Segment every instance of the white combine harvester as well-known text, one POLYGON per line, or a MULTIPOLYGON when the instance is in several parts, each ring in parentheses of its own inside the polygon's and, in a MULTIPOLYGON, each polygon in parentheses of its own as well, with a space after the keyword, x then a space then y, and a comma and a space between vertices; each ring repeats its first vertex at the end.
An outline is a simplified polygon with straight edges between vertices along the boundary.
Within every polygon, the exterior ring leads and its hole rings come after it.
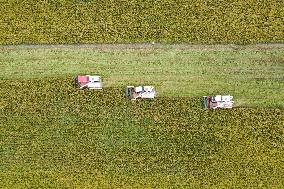
POLYGON ((75 82, 78 88, 83 89, 85 88, 90 89, 102 89, 102 84, 101 77, 99 76, 83 75, 79 75, 75 78, 75 82))
POLYGON ((217 109, 232 108, 233 106, 234 101, 232 101, 233 97, 234 96, 226 95, 218 95, 214 96, 203 96, 204 106, 205 109, 217 109))
POLYGON ((132 86, 127 86, 125 92, 127 97, 132 100, 136 100, 137 98, 146 99, 151 99, 155 98, 156 94, 155 88, 152 86, 140 86, 136 87, 132 86))

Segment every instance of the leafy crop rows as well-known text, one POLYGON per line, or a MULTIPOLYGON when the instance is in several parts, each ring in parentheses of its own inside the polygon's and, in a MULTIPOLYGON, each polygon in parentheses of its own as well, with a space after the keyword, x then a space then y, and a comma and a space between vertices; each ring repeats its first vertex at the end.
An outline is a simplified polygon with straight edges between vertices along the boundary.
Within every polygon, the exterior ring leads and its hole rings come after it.
POLYGON ((164 188, 173 186, 182 187, 254 187, 279 188, 283 187, 283 163, 284 135, 283 131, 284 119, 284 109, 272 108, 235 108, 231 110, 209 111, 201 109, 200 98, 159 98, 152 100, 145 100, 131 101, 124 98, 123 89, 106 88, 101 91, 78 90, 74 88, 71 78, 43 78, 24 80, 0 80, 0 93, 1 97, 0 106, 0 135, 1 149, 0 153, 1 187, 29 187, 48 186, 52 188, 97 187, 160 187, 164 188))
POLYGON ((34 1, 30 0, 25 1, 7 0, 1 1, 0 29, 1 35, 0 40, 0 44, 42 44, 103 43, 146 42, 154 41, 159 42, 176 42, 209 43, 245 43, 268 42, 283 42, 284 36, 283 28, 284 20, 284 4, 282 0, 252 0, 248 1, 240 0, 235 1, 213 0, 183 0, 175 1, 171 0, 157 1, 148 0, 144 1, 139 0, 119 1, 109 0, 105 1, 87 0, 34 1))

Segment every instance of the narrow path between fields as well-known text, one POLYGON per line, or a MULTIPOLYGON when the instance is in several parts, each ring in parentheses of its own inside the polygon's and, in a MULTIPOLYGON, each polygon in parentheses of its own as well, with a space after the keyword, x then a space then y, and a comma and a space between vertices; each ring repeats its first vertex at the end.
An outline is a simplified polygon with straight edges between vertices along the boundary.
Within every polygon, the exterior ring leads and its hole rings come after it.
POLYGON ((49 49, 56 48, 54 49, 63 48, 83 48, 106 49, 118 49, 116 50, 123 49, 147 49, 156 48, 161 49, 165 48, 184 49, 188 49, 211 50, 226 50, 233 49, 231 50, 246 49, 280 49, 284 48, 284 43, 263 43, 259 44, 241 45, 231 44, 205 45, 201 44, 179 43, 174 44, 158 43, 152 42, 150 43, 136 43, 114 44, 60 44, 40 44, 32 45, 34 44, 12 45, 0 45, 0 49, 38 49, 42 48, 45 49, 49 49))

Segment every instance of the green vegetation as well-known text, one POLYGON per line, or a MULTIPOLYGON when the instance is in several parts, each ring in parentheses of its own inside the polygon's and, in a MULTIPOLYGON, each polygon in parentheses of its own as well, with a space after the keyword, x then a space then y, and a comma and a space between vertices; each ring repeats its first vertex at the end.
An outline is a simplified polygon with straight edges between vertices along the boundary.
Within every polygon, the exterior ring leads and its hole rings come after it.
POLYGON ((273 42, 283 42, 284 36, 283 30, 284 20, 284 2, 280 0, 170 0, 157 1, 149 0, 132 0, 122 1, 108 0, 104 1, 98 0, 55 0, 43 1, 25 0, 21 1, 15 0, 2 0, 0 8, 0 44, 52 44, 95 43, 119 43, 156 41, 161 42, 170 42, 213 43, 250 43, 273 42))
POLYGON ((235 46, 137 45, 127 48, 123 45, 99 45, 101 46, 53 47, 45 46, 35 47, 10 47, 1 49, 0 58, 0 173, 0 188, 131 188, 248 188, 284 188, 284 143, 283 74, 283 46, 235 46), (246 105, 250 107, 238 107, 231 110, 209 111, 201 109, 201 95, 217 93, 229 93, 235 96, 236 105, 246 105), (126 84, 153 83, 157 88, 160 98, 143 101, 130 101, 124 97, 123 89, 126 84), (106 88, 101 91, 78 90, 74 88, 73 77, 79 73, 100 73, 103 77, 106 88))
POLYGON ((214 188, 245 188, 249 187, 260 188, 284 188, 284 135, 283 131, 284 119, 284 110, 277 108, 235 108, 231 110, 207 111, 200 108, 200 98, 184 98, 164 97, 146 101, 130 101, 125 98, 121 88, 107 88, 100 91, 77 90, 73 86, 73 78, 61 78, 44 77, 31 79, 6 79, 0 81, 0 93, 1 97, 0 110, 0 163, 0 188, 31 188, 36 187, 49 188, 134 188, 163 188, 176 187, 199 188, 203 187, 214 188))
POLYGON ((161 1, 139 0, 118 1, 112 0, 51 0, 45 1, 21 0, 2 0, 0 8, 0 45, 29 44, 87 44, 110 43, 130 43, 129 45, 52 46, 0 46, 0 188, 284 188, 284 105, 284 48, 282 44, 248 46, 226 45, 214 46, 169 45, 173 42, 188 42, 194 44, 219 44, 284 43, 284 4, 283 0, 189 0, 183 1, 165 0, 161 1), (229 94, 234 96, 236 107, 231 110, 208 111, 201 108, 201 95, 229 94), (131 84, 152 84, 157 88, 159 99, 131 101, 124 97, 123 88, 131 84), (99 74, 103 76, 105 88, 101 91, 78 90, 74 88, 73 77, 78 74, 99 74), (130 44, 132 42, 151 42, 143 44, 130 44))
POLYGON ((166 97, 200 97, 204 95, 211 95, 220 93, 233 95, 236 102, 236 106, 283 107, 284 91, 284 49, 283 45, 234 46, 201 46, 179 45, 142 45, 138 46, 116 45, 103 45, 95 47, 93 46, 85 47, 79 46, 55 48, 48 47, 10 48, 2 48, 0 55, 0 67, 1 69, 0 78, 10 81, 33 78, 47 78, 51 77, 70 78, 74 77, 78 74, 99 74, 103 76, 105 87, 124 87, 131 84, 135 85, 142 84, 152 84, 156 86, 159 96, 166 97))

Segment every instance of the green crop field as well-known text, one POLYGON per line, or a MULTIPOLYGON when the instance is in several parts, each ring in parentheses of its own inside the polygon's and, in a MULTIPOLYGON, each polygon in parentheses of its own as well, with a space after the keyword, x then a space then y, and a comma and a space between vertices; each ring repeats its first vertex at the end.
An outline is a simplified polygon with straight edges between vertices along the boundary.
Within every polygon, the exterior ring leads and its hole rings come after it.
POLYGON ((1 47, 0 55, 0 188, 284 188, 284 110, 283 105, 284 89, 284 49, 283 45, 235 46, 145 45, 147 44, 134 45, 58 46, 19 46, 1 47), (230 110, 207 111, 201 108, 201 95, 229 93, 235 97, 236 107, 230 110), (159 97, 153 100, 130 101, 124 97, 123 88, 129 84, 145 84, 155 84, 159 97), (73 77, 78 74, 99 74, 103 76, 105 87, 102 91, 79 90, 74 88, 73 77))
POLYGON ((155 45, 143 44, 138 45, 113 45, 81 46, 58 46, 53 48, 46 46, 31 46, 27 49, 25 46, 1 48, 0 57, 0 67, 1 69, 0 78, 7 80, 19 80, 33 78, 47 78, 51 77, 64 78, 73 78, 78 74, 99 74, 103 76, 105 87, 119 87, 123 88, 127 85, 152 84, 156 86, 159 96, 201 97, 204 95, 210 95, 218 93, 234 95, 236 102, 236 106, 259 106, 263 107, 272 106, 283 106, 284 90, 284 45, 264 45, 242 46, 229 45, 225 46, 220 45, 216 46, 194 46, 182 44, 178 45, 165 45, 159 44, 155 45))
POLYGON ((0 13, 0 44, 69 44, 92 43, 118 43, 141 42, 184 42, 208 44, 231 43, 243 44, 254 43, 284 42, 284 34, 283 30, 284 20, 284 0, 163 0, 159 1, 149 0, 129 0, 125 1, 105 0, 42 0, 38 1, 30 0, 1 0, 0 13))

